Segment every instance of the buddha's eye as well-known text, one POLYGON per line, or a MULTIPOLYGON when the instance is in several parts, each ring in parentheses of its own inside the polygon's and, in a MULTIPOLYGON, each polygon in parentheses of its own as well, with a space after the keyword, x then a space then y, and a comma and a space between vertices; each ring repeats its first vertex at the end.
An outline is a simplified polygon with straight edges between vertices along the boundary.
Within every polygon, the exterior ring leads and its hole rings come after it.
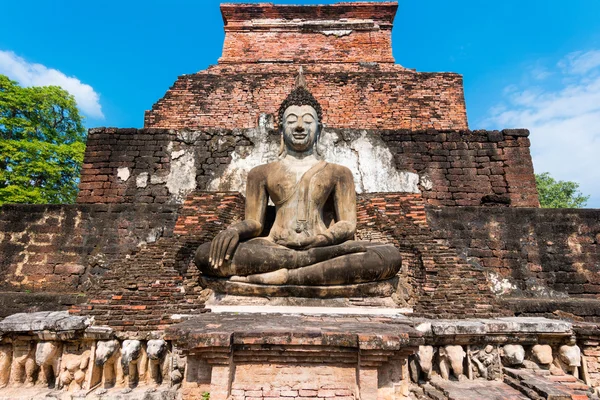
POLYGON ((303 116, 303 121, 306 123, 310 123, 314 122, 314 117, 312 115, 308 114, 307 114, 303 116))
POLYGON ((296 123, 298 119, 297 116, 293 115, 289 115, 286 119, 286 122, 289 123, 296 123))

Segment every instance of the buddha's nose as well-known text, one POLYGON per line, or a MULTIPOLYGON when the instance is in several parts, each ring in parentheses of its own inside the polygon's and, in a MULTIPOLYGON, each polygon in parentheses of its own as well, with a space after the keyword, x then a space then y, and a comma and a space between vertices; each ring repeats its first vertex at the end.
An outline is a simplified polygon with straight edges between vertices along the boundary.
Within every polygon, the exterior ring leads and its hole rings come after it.
POLYGON ((303 125, 300 124, 296 126, 295 129, 296 132, 304 132, 304 130, 305 130, 303 125))

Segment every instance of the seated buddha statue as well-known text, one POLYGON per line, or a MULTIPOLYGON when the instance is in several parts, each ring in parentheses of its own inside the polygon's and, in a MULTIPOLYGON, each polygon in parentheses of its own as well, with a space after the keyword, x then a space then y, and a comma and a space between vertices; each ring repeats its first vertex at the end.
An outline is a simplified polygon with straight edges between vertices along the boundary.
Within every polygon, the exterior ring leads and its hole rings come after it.
POLYGON ((195 254, 195 261, 204 276, 228 278, 232 281, 270 285, 306 285, 310 286, 343 285, 386 280, 395 276, 401 267, 401 257, 398 250, 392 245, 353 240, 357 225, 355 187, 352 173, 347 167, 323 161, 318 153, 316 144, 321 133, 322 108, 306 87, 301 74, 293 90, 280 106, 278 114, 282 137, 280 154, 277 161, 255 167, 248 173, 246 192, 245 219, 220 232, 212 241, 199 246, 195 254), (275 219, 267 236, 262 235, 269 198, 275 205, 275 219), (326 218, 325 204, 333 204, 334 218, 326 218))

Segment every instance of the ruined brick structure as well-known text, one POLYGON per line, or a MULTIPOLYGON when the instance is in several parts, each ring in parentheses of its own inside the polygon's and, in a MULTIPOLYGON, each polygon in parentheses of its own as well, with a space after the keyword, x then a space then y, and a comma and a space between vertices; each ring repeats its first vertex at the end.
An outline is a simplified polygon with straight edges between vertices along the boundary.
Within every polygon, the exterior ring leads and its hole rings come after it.
MULTIPOLYGON (((470 130, 467 121, 462 78, 458 73, 421 73, 396 64, 391 50, 391 30, 398 4, 383 2, 307 6, 227 4, 221 6, 226 33, 222 57, 206 70, 180 76, 166 94, 146 112, 143 129, 98 128, 90 129, 76 205, 5 205, 0 208, 0 320, 16 312, 68 310, 77 326, 63 333, 60 323, 45 329, 37 319, 24 328, 11 318, 0 329, 0 388, 3 354, 31 353, 32 344, 63 340, 64 354, 82 356, 112 340, 133 340, 146 351, 152 339, 166 340, 172 376, 169 385, 189 399, 201 398, 210 390, 212 400, 266 398, 407 399, 410 373, 419 381, 414 357, 436 350, 434 375, 442 372, 451 347, 464 361, 468 379, 483 377, 475 357, 494 357, 489 369, 516 389, 509 395, 557 390, 569 398, 587 398, 588 386, 557 367, 547 381, 533 354, 537 344, 555 356, 573 334, 584 355, 581 361, 585 384, 600 388, 600 278, 600 212, 596 210, 540 210, 527 129, 470 130), (208 313, 214 298, 191 259, 196 248, 233 222, 243 219, 245 179, 250 168, 276 159, 280 142, 277 109, 292 87, 301 66, 308 86, 323 108, 324 131, 319 144, 326 160, 348 166, 357 186, 357 239, 392 244, 402 253, 402 268, 384 299, 360 298, 349 300, 365 307, 384 304, 392 310, 410 309, 414 319, 368 315, 275 318, 208 313), (501 371, 501 351, 504 345, 522 345, 528 368, 501 371), (515 315, 554 318, 535 320, 505 317, 515 315), (202 323, 186 318, 203 315, 202 323), (285 330, 298 323, 297 331, 285 330)), ((457 382, 447 380, 424 386, 423 398, 468 398, 457 382)), ((101 382, 98 366, 86 370, 87 389, 101 382)), ((491 384, 482 397, 508 396, 491 384)), ((42 314, 47 318, 68 318, 61 314, 42 314)))
POLYGON ((299 65, 304 65, 306 79, 311 91, 323 106, 325 124, 332 128, 385 129, 441 129, 464 130, 468 128, 461 75, 451 73, 419 73, 394 63, 391 46, 391 31, 397 3, 348 3, 325 6, 298 7, 266 4, 259 5, 223 5, 221 9, 225 25, 225 43, 219 64, 194 74, 181 76, 163 98, 146 113, 145 128, 193 129, 220 128, 254 128, 261 113, 274 114, 281 102, 290 91, 299 65))

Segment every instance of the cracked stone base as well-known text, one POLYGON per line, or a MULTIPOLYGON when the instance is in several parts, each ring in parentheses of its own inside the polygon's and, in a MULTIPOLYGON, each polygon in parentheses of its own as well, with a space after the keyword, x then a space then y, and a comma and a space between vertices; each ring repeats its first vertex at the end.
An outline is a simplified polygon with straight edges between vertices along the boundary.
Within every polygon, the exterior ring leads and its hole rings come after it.
POLYGON ((323 299, 332 298, 383 297, 391 297, 396 290, 398 283, 398 278, 395 277, 389 280, 349 285, 313 286, 277 285, 265 285, 240 282, 234 282, 228 279, 217 278, 202 276, 200 279, 201 285, 211 289, 217 293, 244 296, 290 297, 323 299))

